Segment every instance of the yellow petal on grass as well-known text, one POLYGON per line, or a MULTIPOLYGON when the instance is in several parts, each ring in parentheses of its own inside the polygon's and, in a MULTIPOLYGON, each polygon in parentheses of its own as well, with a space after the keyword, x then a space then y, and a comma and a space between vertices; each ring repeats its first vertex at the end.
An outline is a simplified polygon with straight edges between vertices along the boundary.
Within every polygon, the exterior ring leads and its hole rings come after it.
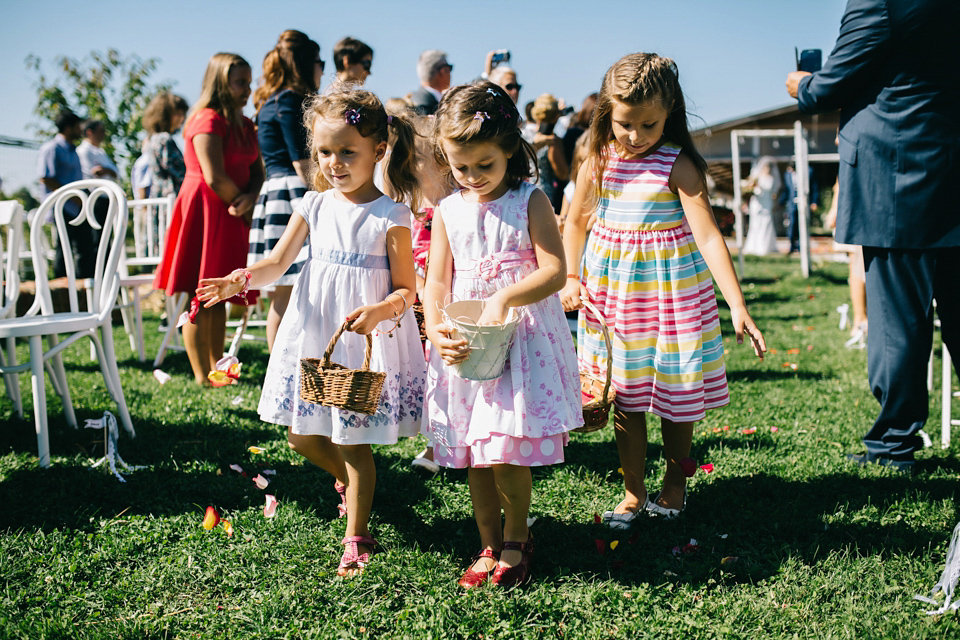
POLYGON ((218 371, 211 371, 208 375, 208 379, 214 387, 221 387, 237 383, 235 379, 228 376, 225 372, 217 370, 218 371))
POLYGON ((234 530, 232 524, 227 520, 222 520, 221 522, 225 530, 226 535, 229 537, 233 537, 234 530))
POLYGON ((611 550, 615 550, 619 544, 619 540, 614 540, 610 542, 610 546, 611 550))
POLYGON ((265 451, 261 448, 256 446, 250 446, 248 449, 249 452, 253 454, 260 454, 264 452, 265 451))

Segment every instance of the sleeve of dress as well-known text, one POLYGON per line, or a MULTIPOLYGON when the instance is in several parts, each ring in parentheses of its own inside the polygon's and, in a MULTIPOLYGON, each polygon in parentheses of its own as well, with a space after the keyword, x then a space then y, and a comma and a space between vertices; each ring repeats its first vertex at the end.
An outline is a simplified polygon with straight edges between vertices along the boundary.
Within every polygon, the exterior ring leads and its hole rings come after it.
POLYGON ((291 91, 284 91, 278 98, 278 104, 277 119, 280 125, 286 148, 291 161, 294 161, 310 157, 307 141, 307 132, 303 122, 303 96, 291 91))
POLYGON ((299 215, 309 226, 311 219, 311 211, 319 207, 322 196, 322 192, 308 191, 294 209, 294 214, 299 215))
POLYGON ((878 66, 886 57, 891 40, 891 26, 885 0, 850 0, 842 19, 839 35, 834 48, 821 70, 800 80, 798 91, 798 102, 801 113, 814 113, 835 110, 846 106, 874 80, 878 66))
POLYGON ((225 138, 229 132, 229 124, 224 117, 212 109, 200 109, 193 117, 189 125, 189 136, 192 137, 199 134, 210 134, 225 138))
POLYGON ((394 203, 387 215, 387 229, 397 226, 405 227, 409 229, 411 226, 411 211, 405 204, 399 203, 394 203))

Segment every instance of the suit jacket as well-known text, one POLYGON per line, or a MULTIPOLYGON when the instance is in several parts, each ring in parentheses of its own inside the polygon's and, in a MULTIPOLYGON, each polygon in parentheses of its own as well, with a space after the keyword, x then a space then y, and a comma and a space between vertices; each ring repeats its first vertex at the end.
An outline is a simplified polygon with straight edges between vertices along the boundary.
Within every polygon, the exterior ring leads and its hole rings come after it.
POLYGON ((960 49, 955 41, 960 33, 960 0, 848 0, 837 41, 822 70, 800 81, 798 90, 799 108, 804 114, 840 109, 839 152, 840 156, 837 237, 839 242, 886 248, 913 249, 960 246, 960 210, 955 195, 960 179, 960 49))
POLYGON ((435 113, 438 105, 438 101, 434 95, 422 86, 412 92, 411 97, 414 109, 421 115, 431 115, 435 113))

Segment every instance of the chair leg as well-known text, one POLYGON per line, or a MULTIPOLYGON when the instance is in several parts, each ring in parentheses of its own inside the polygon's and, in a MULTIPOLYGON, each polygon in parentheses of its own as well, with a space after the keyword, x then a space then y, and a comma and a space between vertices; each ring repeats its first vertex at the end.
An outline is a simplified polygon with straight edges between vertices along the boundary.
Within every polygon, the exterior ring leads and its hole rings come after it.
POLYGON ((123 392, 122 386, 117 367, 113 341, 113 333, 109 318, 101 327, 103 357, 101 361, 101 370, 108 388, 118 407, 118 414, 124 427, 132 437, 136 436, 135 432, 123 392))
POLYGON ((179 293, 172 297, 168 296, 166 300, 167 324, 168 322, 167 330, 164 336, 153 364, 154 369, 159 367, 164 360, 166 351, 171 346, 171 342, 175 343, 180 330, 176 328, 176 324, 187 303, 187 293, 179 293))
MULTIPOLYGON (((21 419, 24 417, 21 393, 19 383, 19 376, 14 373, 3 375, 8 395, 13 402, 16 415, 21 419)), ((11 367, 16 366, 16 347, 15 338, 7 338, 7 357, 4 359, 0 350, 0 361, 6 366, 8 362, 11 367)))
MULTIPOLYGON (((84 291, 86 298, 87 309, 93 309, 93 291, 92 287, 84 287, 84 291)), ((95 349, 92 344, 90 347, 90 361, 96 361, 97 354, 95 349)))
POLYGON ((945 343, 942 343, 942 419, 941 448, 946 449, 950 448, 952 420, 951 422, 952 396, 952 368, 951 355, 945 343))
POLYGON ((120 307, 122 322, 130 344, 131 350, 136 352, 137 348, 137 342, 135 333, 136 329, 134 320, 131 316, 131 296, 128 287, 121 286, 119 294, 121 302, 120 307))
POLYGON ((31 361, 31 382, 34 405, 35 430, 37 435, 39 463, 41 467, 50 467, 49 437, 47 428, 46 401, 46 394, 44 382, 44 365, 42 337, 38 335, 29 337, 31 361))
POLYGON ((246 306, 243 313, 242 319, 233 337, 227 352, 228 356, 236 357, 245 332, 249 322, 252 306, 246 306))
POLYGON ((138 358, 140 362, 145 362, 145 348, 141 305, 142 299, 141 293, 138 287, 133 287, 133 299, 134 327, 136 339, 136 350, 138 358))
MULTIPOLYGON (((49 359, 51 382, 56 392, 61 399, 64 413, 67 423, 70 427, 76 429, 78 426, 73 406, 72 405, 72 400, 62 359, 62 354, 58 354, 49 359)), ((52 334, 47 337, 51 349, 55 347, 60 342, 56 335, 52 334)), ((94 350, 94 359, 97 353, 94 350)))

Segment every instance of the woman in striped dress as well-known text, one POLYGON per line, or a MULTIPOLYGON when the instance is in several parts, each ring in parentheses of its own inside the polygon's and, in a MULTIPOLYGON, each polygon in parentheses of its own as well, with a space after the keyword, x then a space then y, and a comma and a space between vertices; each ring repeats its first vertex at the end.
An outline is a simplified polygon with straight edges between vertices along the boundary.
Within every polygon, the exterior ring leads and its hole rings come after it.
MULTIPOLYGON (((303 103, 307 96, 316 93, 325 66, 319 56, 319 45, 300 31, 288 30, 280 34, 277 45, 264 57, 262 82, 254 94, 258 140, 266 169, 266 178, 254 210, 249 239, 247 265, 252 265, 267 257, 280 240, 294 209, 306 193, 311 162, 307 142, 307 132, 303 122, 303 103)), ((293 285, 307 258, 309 246, 305 243, 293 265, 266 291, 271 300, 267 321, 267 341, 271 351, 279 325, 289 301, 293 285)))
POLYGON ((579 174, 564 234, 568 281, 561 295, 566 310, 581 308, 581 298, 593 301, 611 331, 612 354, 607 353, 598 320, 585 312, 580 313, 578 337, 582 370, 605 376, 607 356, 613 358, 613 384, 617 393, 614 414, 616 440, 625 482, 625 499, 603 518, 612 528, 626 529, 640 511, 674 517, 686 506, 685 476, 680 461, 689 456, 694 422, 705 417, 705 410, 729 403, 718 314, 711 271, 729 306, 738 342, 748 335, 759 358, 765 350, 764 339, 747 311, 733 265, 707 199, 705 181, 706 164, 695 148, 687 128, 685 104, 674 61, 652 54, 629 54, 612 66, 605 75, 594 118, 590 156, 579 174), (666 467, 661 491, 651 499, 644 485, 647 436, 645 415, 650 411, 661 417, 666 467), (581 272, 577 273, 590 216, 595 210, 598 217, 591 234, 581 272))

